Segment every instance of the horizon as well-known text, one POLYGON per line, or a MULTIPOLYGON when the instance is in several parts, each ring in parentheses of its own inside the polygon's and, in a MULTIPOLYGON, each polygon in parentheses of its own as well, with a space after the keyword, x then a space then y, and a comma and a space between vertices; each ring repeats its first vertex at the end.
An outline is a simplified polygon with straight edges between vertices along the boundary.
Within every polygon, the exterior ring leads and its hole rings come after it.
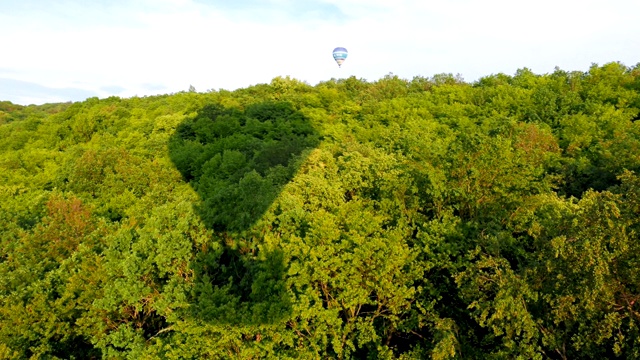
POLYGON ((640 10, 640 4, 631 0, 614 0, 605 5, 594 1, 529 1, 516 4, 503 0, 479 3, 463 0, 431 5, 412 0, 400 0, 391 5, 381 0, 316 0, 299 4, 291 0, 243 0, 230 4, 217 0, 145 0, 83 3, 77 0, 48 4, 42 0, 26 0, 19 3, 0 4, 0 40, 10 52, 0 59, 0 99, 22 105, 77 101, 92 97, 129 97, 176 93, 193 87, 200 92, 224 89, 230 91, 268 82, 277 77, 289 77, 313 85, 329 80, 352 77, 375 81, 391 73, 406 80, 418 76, 429 78, 438 74, 460 75, 467 83, 498 73, 512 75, 519 69, 526 68, 537 74, 551 73, 556 69, 586 72, 591 66, 617 62, 632 68, 640 62, 640 23, 633 18, 640 10), (333 59, 330 51, 339 46, 347 48, 350 55, 340 69, 333 59))

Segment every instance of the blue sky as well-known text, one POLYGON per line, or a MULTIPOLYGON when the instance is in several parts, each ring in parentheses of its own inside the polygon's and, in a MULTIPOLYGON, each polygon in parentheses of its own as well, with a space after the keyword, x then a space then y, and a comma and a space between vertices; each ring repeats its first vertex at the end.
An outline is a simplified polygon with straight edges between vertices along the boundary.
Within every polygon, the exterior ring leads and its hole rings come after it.
POLYGON ((314 84, 328 79, 352 76, 374 81, 391 72, 403 78, 428 77, 441 73, 460 74, 467 82, 496 73, 514 74, 517 69, 527 67, 539 74, 552 72, 556 66, 564 70, 586 71, 592 63, 602 64, 616 60, 633 67, 640 62, 640 1, 636 0, 519 0, 446 0, 436 1, 414 0, 152 0, 0 0, 0 99, 24 104, 82 100, 91 96, 141 96, 186 91, 191 84, 199 91, 236 88, 270 82, 275 76, 288 76, 314 84), (349 57, 341 69, 337 67, 330 52, 337 45, 349 49, 349 57))

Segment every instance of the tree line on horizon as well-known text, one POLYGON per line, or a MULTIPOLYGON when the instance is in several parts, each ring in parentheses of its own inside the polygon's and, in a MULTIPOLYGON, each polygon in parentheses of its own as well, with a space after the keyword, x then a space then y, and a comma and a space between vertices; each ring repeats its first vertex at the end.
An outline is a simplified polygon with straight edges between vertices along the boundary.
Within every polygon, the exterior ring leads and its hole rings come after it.
POLYGON ((0 101, 0 359, 47 358, 199 359, 203 358, 354 359, 549 359, 640 358, 640 68, 610 62, 583 72, 557 70, 543 76, 522 68, 513 75, 495 74, 470 83, 449 74, 403 79, 390 75, 372 82, 352 77, 310 85, 288 77, 234 91, 185 92, 149 97, 90 99, 81 102, 24 106, 0 101))

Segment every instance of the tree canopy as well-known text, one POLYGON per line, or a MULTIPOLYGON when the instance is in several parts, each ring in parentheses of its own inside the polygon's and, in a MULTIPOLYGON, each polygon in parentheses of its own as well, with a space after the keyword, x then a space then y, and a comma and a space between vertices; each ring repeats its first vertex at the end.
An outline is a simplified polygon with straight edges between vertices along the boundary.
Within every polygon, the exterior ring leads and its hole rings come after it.
POLYGON ((640 133, 640 68, 611 63, 580 72, 559 70, 541 76, 523 68, 513 75, 495 74, 470 83, 449 74, 408 80, 389 75, 375 81, 354 78, 334 79, 312 86, 288 77, 234 91, 185 92, 151 97, 88 99, 84 102, 23 106, 0 101, 0 291, 0 358, 106 358, 453 359, 557 359, 640 358, 640 133))

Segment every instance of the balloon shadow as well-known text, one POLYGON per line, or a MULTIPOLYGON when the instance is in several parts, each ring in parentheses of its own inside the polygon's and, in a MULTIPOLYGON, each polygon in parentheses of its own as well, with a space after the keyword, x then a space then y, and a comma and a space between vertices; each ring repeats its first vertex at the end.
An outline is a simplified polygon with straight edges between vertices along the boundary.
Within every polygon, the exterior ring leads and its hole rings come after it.
POLYGON ((201 201, 195 206, 195 210, 207 227, 214 232, 213 244, 205 249, 198 249, 193 266, 196 284, 192 300, 191 315, 205 321, 230 324, 261 324, 279 321, 291 313, 291 302, 287 294, 285 280, 286 269, 282 250, 267 250, 259 245, 261 239, 256 225, 285 186, 294 176, 308 151, 318 146, 321 138, 309 121, 288 102, 270 101, 249 105, 243 110, 211 104, 200 109, 195 117, 186 120, 179 126, 169 142, 170 158, 185 179, 198 194, 201 201))

